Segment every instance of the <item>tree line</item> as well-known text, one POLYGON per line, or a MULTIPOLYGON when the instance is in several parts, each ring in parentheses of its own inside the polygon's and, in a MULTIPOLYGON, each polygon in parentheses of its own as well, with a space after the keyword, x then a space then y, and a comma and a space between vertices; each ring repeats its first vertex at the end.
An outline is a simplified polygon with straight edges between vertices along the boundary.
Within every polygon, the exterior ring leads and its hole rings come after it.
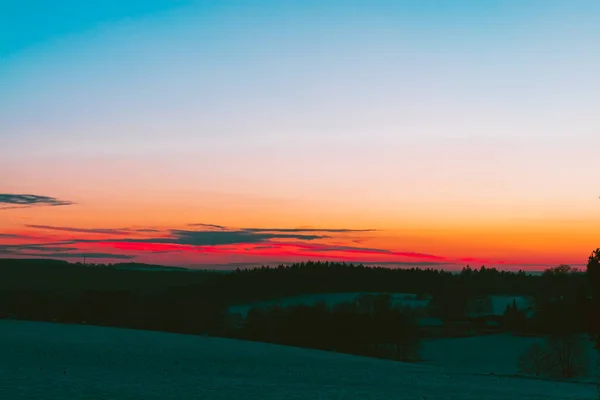
POLYGON ((405 361, 418 361, 419 334, 416 316, 410 309, 393 308, 390 295, 364 295, 355 300, 329 307, 323 302, 313 305, 302 305, 286 307, 275 306, 267 309, 255 308, 251 309, 235 336, 240 339, 260 341, 309 348, 405 361))

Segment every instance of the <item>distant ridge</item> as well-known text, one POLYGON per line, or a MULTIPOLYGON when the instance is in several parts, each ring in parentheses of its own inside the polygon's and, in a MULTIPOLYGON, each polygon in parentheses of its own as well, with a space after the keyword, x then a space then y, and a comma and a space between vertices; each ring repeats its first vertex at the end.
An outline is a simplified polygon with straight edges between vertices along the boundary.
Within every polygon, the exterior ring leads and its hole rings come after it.
MULTIPOLYGON (((92 263, 84 264, 80 262, 71 262, 63 260, 40 258, 0 258, 0 266, 9 265, 38 266, 42 265, 60 267, 96 267, 120 270, 145 271, 164 271, 197 272, 230 273, 236 272, 236 267, 240 269, 259 269, 262 267, 267 267, 275 269, 280 265, 290 266, 295 264, 293 263, 264 265, 247 263, 216 265, 203 265, 200 269, 200 265, 176 266, 170 266, 132 262, 110 264, 98 263, 92 263)), ((361 265, 367 268, 386 268, 387 264, 365 263, 356 262, 348 265, 361 265)), ((460 274, 462 269, 458 268, 454 269, 445 269, 445 268, 429 266, 427 269, 431 269, 443 271, 453 274, 460 274)), ((539 276, 543 274, 544 270, 525 270, 524 273, 528 275, 539 276)), ((515 273, 519 271, 514 270, 506 270, 515 273)), ((419 268, 419 266, 412 266, 411 268, 419 268)), ((405 265, 405 269, 410 268, 405 265)))
POLYGON ((108 267, 121 270, 157 270, 166 271, 170 270, 177 271, 190 271, 190 269, 183 267, 167 266, 150 264, 138 263, 116 263, 118 264, 113 264, 108 267))
POLYGON ((76 265, 68 262, 68 261, 52 259, 36 258, 0 258, 0 266, 5 265, 24 265, 28 266, 33 265, 40 265, 44 264, 49 265, 61 266, 76 265))
MULTIPOLYGON (((79 262, 75 263, 66 261, 53 259, 35 258, 0 258, 0 266, 4 265, 43 266, 41 265, 52 266, 59 266, 64 267, 68 266, 79 267, 87 266, 79 262)), ((171 271, 169 270, 178 271, 190 271, 190 269, 183 267, 168 266, 129 262, 131 263, 104 264, 100 264, 102 268, 108 268, 122 270, 142 270, 171 271)), ((88 267, 94 267, 96 264, 87 264, 88 267)))

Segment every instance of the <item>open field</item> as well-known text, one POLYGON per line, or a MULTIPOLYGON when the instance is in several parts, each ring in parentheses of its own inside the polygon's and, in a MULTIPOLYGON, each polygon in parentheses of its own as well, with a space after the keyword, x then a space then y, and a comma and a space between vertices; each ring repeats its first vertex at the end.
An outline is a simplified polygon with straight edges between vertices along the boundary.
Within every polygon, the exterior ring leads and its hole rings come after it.
POLYGON ((281 346, 213 338, 121 329, 5 320, 0 323, 0 398, 15 399, 280 399, 412 399, 416 400, 475 399, 500 400, 594 399, 595 388, 590 384, 554 382, 478 374, 457 369, 418 364, 409 364, 281 346))
MULTIPOLYGON (((518 358, 534 343, 543 344, 545 338, 539 337, 525 337, 508 334, 499 334, 461 338, 447 338, 425 339, 422 342, 421 355, 423 359, 423 364, 442 367, 463 372, 504 374, 509 375, 518 374, 518 358)), ((577 379, 584 381, 593 381, 598 373, 597 352, 593 347, 593 343, 589 340, 587 350, 589 354, 590 366, 590 377, 577 379)))

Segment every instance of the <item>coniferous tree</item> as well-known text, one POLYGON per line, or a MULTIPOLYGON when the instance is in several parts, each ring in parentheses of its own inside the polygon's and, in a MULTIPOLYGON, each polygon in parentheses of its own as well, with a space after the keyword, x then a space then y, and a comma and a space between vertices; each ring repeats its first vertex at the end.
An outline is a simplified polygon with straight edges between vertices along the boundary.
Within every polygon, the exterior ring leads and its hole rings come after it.
POLYGON ((600 351, 600 247, 592 252, 588 259, 587 268, 587 274, 592 293, 592 302, 588 316, 588 325, 590 332, 596 342, 596 346, 600 351))

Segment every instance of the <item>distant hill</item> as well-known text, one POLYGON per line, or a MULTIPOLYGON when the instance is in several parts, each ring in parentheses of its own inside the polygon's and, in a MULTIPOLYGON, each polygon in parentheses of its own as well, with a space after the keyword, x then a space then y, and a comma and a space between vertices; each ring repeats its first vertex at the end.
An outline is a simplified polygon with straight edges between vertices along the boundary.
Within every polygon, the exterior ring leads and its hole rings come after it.
POLYGON ((24 266, 61 266, 76 265, 70 263, 66 261, 51 259, 22 259, 4 258, 0 258, 0 267, 5 266, 15 266, 19 265, 24 266))
POLYGON ((150 264, 138 263, 118 263, 110 266, 111 268, 123 270, 146 270, 150 271, 154 270, 159 271, 195 271, 190 269, 182 267, 166 266, 150 264))
POLYGON ((188 286, 198 284, 203 284, 221 275, 207 271, 199 271, 182 268, 137 263, 105 264, 94 264, 70 263, 66 261, 47 259, 0 259, 0 290, 22 290, 63 291, 77 293, 87 290, 123 290, 135 292, 144 291, 165 290, 171 287, 188 286))
POLYGON ((67 266, 82 267, 93 267, 97 266, 122 270, 156 270, 165 271, 169 270, 180 271, 193 271, 189 269, 182 267, 168 266, 149 264, 131 262, 127 263, 105 264, 94 264, 96 263, 83 264, 79 262, 75 263, 71 263, 67 261, 51 259, 43 259, 39 258, 31 259, 20 259, 7 258, 3 259, 0 259, 0 267, 9 265, 12 266, 58 266, 63 267, 67 266))

